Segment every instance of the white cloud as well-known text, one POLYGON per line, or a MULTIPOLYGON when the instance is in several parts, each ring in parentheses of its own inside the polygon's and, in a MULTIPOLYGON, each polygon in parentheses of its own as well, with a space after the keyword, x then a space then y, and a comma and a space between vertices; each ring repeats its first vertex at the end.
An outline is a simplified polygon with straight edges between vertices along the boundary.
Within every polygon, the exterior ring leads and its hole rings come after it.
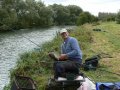
POLYGON ((42 0, 46 5, 51 4, 58 3, 56 4, 70 5, 77 5, 81 7, 84 11, 88 11, 93 14, 96 15, 100 12, 112 12, 117 13, 120 8, 120 0, 42 0))

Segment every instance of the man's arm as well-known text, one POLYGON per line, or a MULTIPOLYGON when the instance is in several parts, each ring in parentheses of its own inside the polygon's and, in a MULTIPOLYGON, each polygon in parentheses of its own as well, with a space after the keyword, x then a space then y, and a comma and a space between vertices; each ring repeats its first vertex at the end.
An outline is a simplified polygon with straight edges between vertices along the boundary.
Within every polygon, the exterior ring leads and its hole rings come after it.
POLYGON ((59 60, 64 60, 68 59, 77 55, 80 51, 79 52, 80 48, 78 42, 75 38, 72 38, 69 43, 70 43, 70 47, 72 48, 72 51, 68 52, 70 53, 62 54, 60 55, 59 60))
POLYGON ((68 58, 76 56, 79 52, 80 49, 77 39, 73 38, 70 42, 70 43, 72 50, 71 52, 67 53, 67 56, 68 58))

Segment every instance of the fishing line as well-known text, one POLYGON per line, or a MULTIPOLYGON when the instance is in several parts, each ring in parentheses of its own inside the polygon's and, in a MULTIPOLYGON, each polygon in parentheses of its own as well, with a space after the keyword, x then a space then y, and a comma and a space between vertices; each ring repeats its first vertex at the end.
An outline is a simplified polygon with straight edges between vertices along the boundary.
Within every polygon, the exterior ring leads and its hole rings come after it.
POLYGON ((120 74, 112 72, 105 70, 98 68, 98 70, 107 72, 112 74, 116 74, 114 75, 120 76, 120 74))
MULTIPOLYGON (((41 48, 41 46, 37 44, 28 38, 23 35, 18 35, 22 37, 23 37, 32 43, 41 48)), ((18 32, 12 29, 13 32, 17 33, 18 32)))

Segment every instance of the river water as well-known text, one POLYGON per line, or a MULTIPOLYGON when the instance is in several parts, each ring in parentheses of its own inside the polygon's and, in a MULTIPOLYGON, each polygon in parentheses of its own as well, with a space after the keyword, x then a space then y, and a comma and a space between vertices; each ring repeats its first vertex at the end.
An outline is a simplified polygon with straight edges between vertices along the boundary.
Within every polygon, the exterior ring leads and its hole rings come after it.
POLYGON ((56 32, 57 32, 62 28, 74 28, 70 26, 59 27, 55 26, 55 27, 40 29, 39 28, 35 29, 37 28, 31 29, 25 29, 17 31, 2 33, 0 33, 0 90, 3 90, 3 87, 9 83, 9 80, 10 70, 16 66, 16 63, 18 59, 20 54, 24 52, 30 51, 36 49, 34 48, 38 48, 38 46, 34 44, 36 44, 41 45, 46 42, 52 40, 56 34, 56 32), (35 43, 32 43, 33 42, 35 43))

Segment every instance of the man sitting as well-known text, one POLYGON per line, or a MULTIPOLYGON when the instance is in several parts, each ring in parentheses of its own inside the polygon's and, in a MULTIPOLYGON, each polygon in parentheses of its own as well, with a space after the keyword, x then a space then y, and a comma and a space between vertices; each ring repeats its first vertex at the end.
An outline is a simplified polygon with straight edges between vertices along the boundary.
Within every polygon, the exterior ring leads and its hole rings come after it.
POLYGON ((67 74, 65 73, 72 73, 79 74, 79 68, 82 63, 82 52, 79 46, 79 44, 76 38, 72 37, 70 37, 68 31, 66 29, 62 29, 60 32, 60 34, 63 40, 63 43, 61 45, 61 53, 59 57, 58 58, 59 61, 56 61, 54 64, 54 68, 55 74, 54 78, 57 79, 59 77, 63 77, 67 74))

